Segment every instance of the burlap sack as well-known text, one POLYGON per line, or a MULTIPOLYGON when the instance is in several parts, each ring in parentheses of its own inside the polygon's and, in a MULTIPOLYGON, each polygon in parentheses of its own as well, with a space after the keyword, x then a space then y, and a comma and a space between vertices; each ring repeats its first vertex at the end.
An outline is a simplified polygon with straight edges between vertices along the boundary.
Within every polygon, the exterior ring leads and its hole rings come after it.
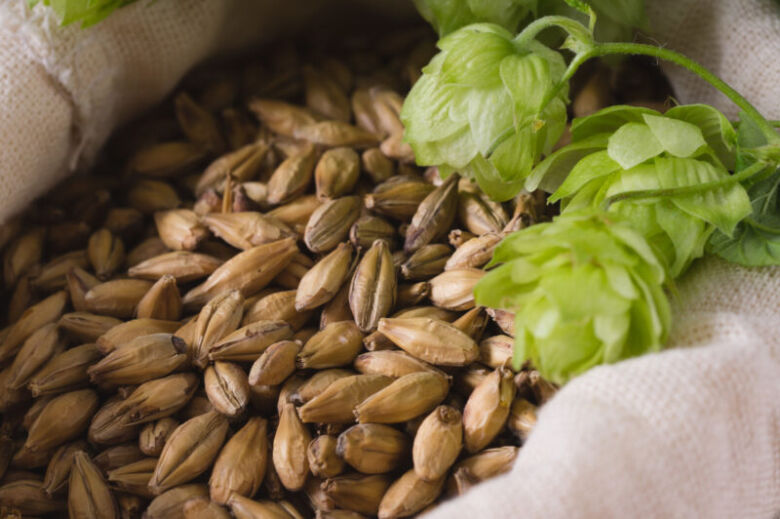
MULTIPOLYGON (((541 411, 537 428, 523 448, 513 471, 437 509, 428 517, 547 517, 769 518, 780 512, 780 299, 780 268, 742 269, 713 258, 697 264, 680 283, 671 350, 591 371, 568 385, 541 411)), ((269 40, 313 20, 333 4, 300 0, 280 2, 253 0, 142 0, 87 31, 59 27, 44 7, 28 10, 25 0, 6 0, 0 6, 0 219, 6 219, 78 166, 87 165, 113 128, 160 100, 192 65, 215 53, 269 40)), ((660 43, 683 52, 711 69, 747 96, 767 117, 780 118, 780 13, 774 0, 648 0, 653 33, 660 43)), ((686 72, 667 67, 680 102, 711 102, 733 117, 736 113, 724 98, 686 72)), ((381 9, 388 16, 409 16, 411 9, 408 3, 354 1, 351 9, 381 9)))

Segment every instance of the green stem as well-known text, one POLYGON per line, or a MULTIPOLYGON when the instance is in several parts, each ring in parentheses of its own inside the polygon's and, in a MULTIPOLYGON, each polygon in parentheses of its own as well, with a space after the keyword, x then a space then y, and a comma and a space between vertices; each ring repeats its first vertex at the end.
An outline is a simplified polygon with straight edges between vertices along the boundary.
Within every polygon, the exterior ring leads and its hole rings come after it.
POLYGON ((604 202, 605 211, 614 203, 627 200, 633 200, 660 197, 668 197, 689 195, 729 186, 748 179, 758 174, 766 168, 767 164, 761 162, 757 162, 739 172, 724 179, 705 183, 675 188, 656 189, 631 191, 622 193, 606 198, 604 202))
POLYGON ((590 58, 612 54, 644 55, 666 60, 689 70, 711 84, 725 95, 759 126, 770 143, 780 143, 780 136, 775 130, 778 121, 767 121, 750 102, 724 81, 696 62, 685 56, 672 50, 647 44, 614 42, 598 43, 593 41, 591 32, 580 23, 566 16, 545 16, 532 22, 514 38, 514 43, 523 48, 542 31, 550 27, 556 26, 566 30, 574 44, 569 47, 577 53, 560 81, 547 95, 541 106, 545 107, 569 81, 579 67, 590 58))
POLYGON ((759 230, 769 234, 780 235, 780 229, 772 227, 767 226, 758 222, 751 217, 745 217, 744 222, 753 227, 759 230))
POLYGON ((780 137, 775 130, 772 124, 765 119, 755 107, 733 88, 701 65, 681 54, 671 50, 651 45, 635 43, 597 43, 590 56, 601 56, 611 54, 624 54, 645 55, 666 60, 689 70, 705 80, 723 93, 735 104, 739 107, 760 126, 767 139, 771 142, 780 142, 780 137))
POLYGON ((588 46, 593 46, 593 41, 592 36, 586 27, 574 19, 564 16, 551 15, 540 18, 532 22, 528 25, 514 38, 514 42, 520 47, 524 47, 538 35, 541 31, 554 26, 562 29, 578 42, 588 46))
POLYGON ((554 88, 548 91, 540 106, 545 107, 555 98, 563 87, 567 85, 569 81, 573 76, 581 65, 586 61, 597 55, 595 52, 596 49, 589 49, 591 50, 576 54, 570 63, 565 72, 554 88))

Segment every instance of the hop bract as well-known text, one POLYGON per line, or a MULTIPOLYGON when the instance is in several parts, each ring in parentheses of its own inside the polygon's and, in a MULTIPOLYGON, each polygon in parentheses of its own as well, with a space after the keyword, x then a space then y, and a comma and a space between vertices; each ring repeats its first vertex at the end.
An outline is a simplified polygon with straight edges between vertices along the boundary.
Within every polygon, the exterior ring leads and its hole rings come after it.
POLYGON ((553 193, 549 201, 562 200, 563 213, 590 207, 606 207, 610 213, 618 214, 645 236, 665 260, 674 278, 683 272, 694 259, 701 256, 708 238, 716 228, 730 236, 738 222, 752 211, 746 190, 738 182, 726 183, 734 163, 735 132, 728 120, 714 108, 702 104, 674 107, 664 114, 645 108, 621 106, 611 107, 572 123, 572 142, 549 156, 535 168, 526 185, 529 190, 539 186, 553 193))
POLYGON ((474 0, 413 0, 418 11, 433 27, 442 36, 471 23, 482 22, 496 23, 510 30, 516 30, 520 22, 530 14, 538 9, 537 0, 492 0, 488 1, 474 0))
POLYGON ((461 28, 438 41, 440 51, 423 70, 423 74, 410 91, 402 109, 401 118, 405 126, 405 139, 413 148, 418 165, 437 165, 443 177, 456 171, 474 179, 487 194, 497 200, 508 200, 522 188, 522 182, 543 152, 548 152, 560 136, 566 124, 565 87, 544 107, 545 99, 565 72, 565 64, 560 54, 537 42, 521 47, 513 41, 511 33, 495 24, 474 24, 461 28))
POLYGON ((617 222, 605 213, 581 212, 560 216, 551 223, 538 224, 510 235, 497 246, 492 264, 501 264, 484 276, 475 288, 476 304, 515 312, 515 347, 513 362, 516 368, 529 359, 545 378, 560 384, 598 364, 614 362, 660 348, 666 339, 670 321, 670 310, 662 285, 665 279, 665 269, 643 237, 623 223, 617 222))

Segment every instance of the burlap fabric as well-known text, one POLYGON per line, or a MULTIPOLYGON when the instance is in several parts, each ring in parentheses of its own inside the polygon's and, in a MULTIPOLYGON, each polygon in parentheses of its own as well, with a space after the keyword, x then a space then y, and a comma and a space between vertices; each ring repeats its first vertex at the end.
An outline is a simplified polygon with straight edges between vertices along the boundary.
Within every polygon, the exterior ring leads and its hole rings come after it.
MULTIPOLYGON (((780 268, 742 269, 713 258, 701 261, 680 281, 671 350, 594 370, 567 385, 540 413, 539 424, 522 450, 512 472, 478 487, 465 496, 440 507, 428 517, 516 517, 553 519, 574 517, 711 518, 771 518, 780 512, 780 299, 780 268)), ((87 31, 59 27, 45 8, 27 9, 25 0, 5 0, 0 6, 0 219, 6 219, 71 171, 90 162, 113 128, 160 100, 192 65, 219 52, 269 40, 312 20, 327 6, 325 2, 240 0, 142 0, 87 31)), ((660 44, 679 50, 713 70, 750 99, 767 116, 780 119, 780 6, 772 0, 648 0, 653 35, 660 44)), ((734 117, 735 111, 720 95, 685 71, 667 67, 680 102, 710 102, 734 117)), ((355 1, 354 9, 383 9, 389 14, 409 14, 408 3, 355 1)))

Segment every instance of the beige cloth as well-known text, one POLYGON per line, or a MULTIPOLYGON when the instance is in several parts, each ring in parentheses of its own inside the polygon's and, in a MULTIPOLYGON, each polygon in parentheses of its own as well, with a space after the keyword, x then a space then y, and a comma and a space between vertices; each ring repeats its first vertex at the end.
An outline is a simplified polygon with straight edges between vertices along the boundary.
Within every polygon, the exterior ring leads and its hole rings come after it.
POLYGON ((40 4, 30 11, 27 0, 1 0, 0 5, 0 197, 0 222, 22 209, 72 171, 89 164, 114 128, 161 100, 192 66, 213 55, 264 43, 298 28, 338 16, 338 12, 365 12, 368 4, 375 14, 390 19, 414 15, 411 4, 400 7, 392 0, 341 0, 328 2, 305 0, 141 0, 114 13, 101 23, 83 31, 77 24, 60 27, 50 9, 40 4))
MULTIPOLYGON (((592 371, 569 384, 541 412, 537 428, 523 448, 513 471, 436 510, 428 517, 514 517, 554 519, 574 517, 769 518, 780 511, 780 299, 780 268, 742 269, 711 258, 694 267, 681 283, 672 343, 679 348, 592 371)), ((89 162, 113 128, 164 97, 190 66, 218 52, 273 38, 319 15, 330 3, 305 0, 141 0, 88 30, 58 27, 45 8, 26 9, 26 0, 3 0, 0 9, 0 220, 25 206, 71 170, 89 162)), ((702 62, 745 94, 768 116, 780 119, 780 25, 774 0, 647 0, 656 39, 702 62)), ((712 102, 732 115, 734 111, 707 87, 679 70, 668 68, 681 102, 712 102)), ((409 5, 386 0, 355 0, 356 8, 385 9, 387 14, 409 13, 409 5)))
POLYGON ((520 453, 512 472, 479 486, 462 498, 438 508, 425 519, 493 517, 550 518, 773 519, 780 510, 780 404, 780 268, 738 269, 718 259, 708 258, 694 267, 680 284, 680 300, 675 303, 673 349, 610 366, 598 367, 568 384, 540 412, 538 424, 520 453))

